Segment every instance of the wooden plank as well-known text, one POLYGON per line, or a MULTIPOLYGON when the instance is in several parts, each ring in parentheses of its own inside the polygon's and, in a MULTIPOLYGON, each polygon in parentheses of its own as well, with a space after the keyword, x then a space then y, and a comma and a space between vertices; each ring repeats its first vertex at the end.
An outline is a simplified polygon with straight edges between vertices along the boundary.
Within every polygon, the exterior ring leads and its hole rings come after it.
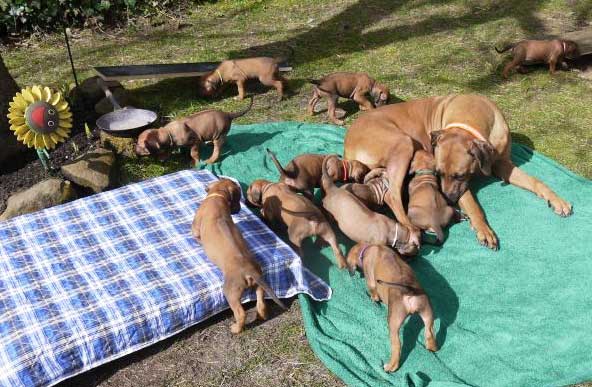
POLYGON ((577 43, 581 54, 586 55, 592 54, 592 27, 564 34, 560 37, 567 40, 572 40, 577 43))
MULTIPOLYGON (((218 66, 220 62, 201 62, 197 63, 154 64, 136 65, 108 66, 98 66, 93 68, 104 81, 116 81, 140 79, 158 79, 182 77, 191 77, 203 75, 214 70, 218 66)), ((292 71, 292 67, 283 62, 280 66, 280 72, 292 71)))

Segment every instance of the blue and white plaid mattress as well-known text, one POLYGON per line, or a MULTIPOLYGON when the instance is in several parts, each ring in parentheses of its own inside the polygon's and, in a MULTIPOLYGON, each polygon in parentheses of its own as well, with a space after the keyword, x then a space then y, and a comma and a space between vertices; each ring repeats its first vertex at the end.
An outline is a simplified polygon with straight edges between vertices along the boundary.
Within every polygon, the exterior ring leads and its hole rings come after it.
MULTIPOLYGON (((43 386, 50 385, 159 341, 228 308, 222 290, 223 278, 221 273, 207 258, 201 247, 193 238, 190 229, 194 214, 205 194, 205 187, 216 178, 208 171, 185 170, 89 197, 0 223, 0 386, 43 386)), ((279 297, 289 297, 304 292, 317 300, 330 299, 331 291, 327 284, 306 269, 297 255, 242 204, 241 212, 232 216, 263 269, 267 281, 279 297)), ((243 301, 255 300, 254 292, 244 294, 243 301)))

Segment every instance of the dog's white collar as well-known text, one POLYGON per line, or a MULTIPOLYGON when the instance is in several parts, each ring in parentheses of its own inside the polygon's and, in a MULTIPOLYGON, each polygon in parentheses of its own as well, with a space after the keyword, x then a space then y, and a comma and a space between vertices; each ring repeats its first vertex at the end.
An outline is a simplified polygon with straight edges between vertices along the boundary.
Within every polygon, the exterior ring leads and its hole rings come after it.
POLYGON ((394 249, 397 243, 398 236, 399 230, 399 225, 400 224, 396 223, 395 232, 395 234, 392 245, 390 246, 394 249))
POLYGON ((217 69, 216 68, 216 72, 219 77, 221 83, 224 83, 224 81, 220 71, 217 69))
POLYGON ((458 128, 464 130, 468 132, 475 137, 480 140, 486 142, 488 141, 478 130, 471 126, 467 124, 461 123, 450 123, 443 128, 443 130, 447 130, 453 128, 458 128))

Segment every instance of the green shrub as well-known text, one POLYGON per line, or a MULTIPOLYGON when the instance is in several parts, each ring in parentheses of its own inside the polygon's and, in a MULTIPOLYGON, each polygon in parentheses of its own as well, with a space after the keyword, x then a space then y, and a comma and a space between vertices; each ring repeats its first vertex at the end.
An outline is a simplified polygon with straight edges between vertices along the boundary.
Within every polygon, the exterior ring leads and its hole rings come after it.
POLYGON ((63 26, 83 25, 90 19, 100 22, 112 23, 123 20, 133 15, 148 15, 154 13, 158 10, 165 8, 179 7, 180 1, 168 0, 161 1, 149 0, 100 0, 96 1, 86 0, 0 0, 0 36, 14 33, 19 34, 38 30, 43 31, 51 31, 63 26))

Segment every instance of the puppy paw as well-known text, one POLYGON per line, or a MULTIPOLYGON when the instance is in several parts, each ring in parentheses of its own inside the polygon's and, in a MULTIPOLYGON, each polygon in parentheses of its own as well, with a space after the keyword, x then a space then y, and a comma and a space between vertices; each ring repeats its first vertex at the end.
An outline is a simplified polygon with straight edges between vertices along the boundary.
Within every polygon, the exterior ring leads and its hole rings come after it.
POLYGON ((218 160, 214 159, 210 159, 212 158, 208 159, 204 162, 209 165, 210 165, 216 162, 218 160))
POLYGON ((237 323, 233 323, 230 328, 231 332, 234 334, 238 334, 242 332, 243 330, 243 326, 237 323))
POLYGON ((495 234, 491 228, 487 224, 483 224, 475 228, 477 238, 480 244, 484 246, 493 250, 498 250, 498 240, 495 234))
POLYGON ((432 352, 434 352, 438 351, 438 347, 436 343, 435 339, 427 339, 425 345, 426 345, 426 349, 432 352))
POLYGON ((264 310, 258 310, 257 313, 257 319, 263 321, 267 320, 269 316, 268 315, 267 309, 262 309, 264 310))
POLYGON ((399 366, 398 362, 395 363, 391 362, 389 363, 384 365, 383 368, 385 372, 391 372, 396 371, 399 367, 399 366))
POLYGON ((343 126, 344 124, 344 120, 340 120, 336 119, 331 121, 336 125, 343 126))
POLYGON ((556 198, 548 201, 548 205, 553 208, 554 212, 558 215, 562 217, 566 217, 570 216, 573 212, 573 208, 571 204, 560 198, 556 198))

